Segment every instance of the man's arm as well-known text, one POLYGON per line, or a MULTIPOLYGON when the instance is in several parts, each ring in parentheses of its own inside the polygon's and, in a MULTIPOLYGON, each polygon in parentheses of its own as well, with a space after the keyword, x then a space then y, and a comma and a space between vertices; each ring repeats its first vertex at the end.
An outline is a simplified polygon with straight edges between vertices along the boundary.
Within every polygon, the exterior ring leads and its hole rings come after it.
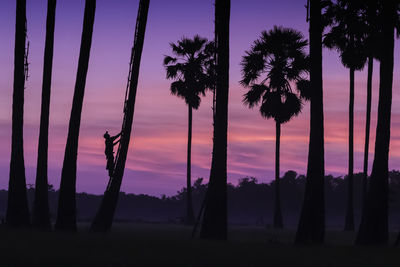
POLYGON ((115 136, 111 137, 112 141, 113 141, 119 137, 121 136, 122 132, 122 130, 120 133, 115 136))
POLYGON ((120 141, 120 139, 118 140, 117 141, 113 143, 113 146, 117 145, 120 141))

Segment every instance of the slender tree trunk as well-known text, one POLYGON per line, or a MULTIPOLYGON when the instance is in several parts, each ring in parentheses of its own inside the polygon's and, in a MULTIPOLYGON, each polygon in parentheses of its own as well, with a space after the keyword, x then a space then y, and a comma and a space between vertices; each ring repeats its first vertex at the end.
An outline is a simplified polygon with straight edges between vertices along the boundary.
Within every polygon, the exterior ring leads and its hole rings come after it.
POLYGON ((133 52, 133 56, 132 71, 130 79, 130 85, 125 114, 125 122, 120 141, 120 153, 116 163, 116 165, 110 186, 105 192, 101 205, 91 225, 91 230, 97 232, 106 232, 111 228, 117 203, 125 167, 132 128, 135 104, 141 57, 143 48, 149 6, 150 0, 140 0, 138 14, 133 52))
POLYGON ((43 82, 42 87, 42 97, 41 112, 38 154, 36 179, 35 190, 35 196, 33 206, 33 217, 32 222, 34 227, 42 229, 50 229, 51 227, 49 211, 48 194, 48 170, 47 166, 48 162, 48 140, 49 116, 52 70, 54 39, 55 18, 56 4, 56 0, 48 0, 46 31, 46 36, 44 58, 43 82))
POLYGON ((378 110, 378 118, 376 131, 375 150, 373 165, 370 180, 370 184, 358 234, 356 240, 356 244, 361 245, 387 245, 388 241, 388 164, 390 137, 391 106, 392 100, 393 65, 394 37, 394 24, 396 13, 396 1, 383 1, 383 15, 382 13, 383 21, 382 30, 383 28, 382 45, 382 53, 380 67, 380 80, 378 110))
POLYGON ((353 190, 354 181, 353 177, 354 155, 354 75, 355 71, 354 68, 350 68, 350 93, 349 100, 350 98, 349 105, 349 152, 348 173, 347 180, 348 184, 347 207, 345 219, 345 224, 344 231, 354 231, 354 193, 353 195, 354 189, 353 190))
POLYGON ((193 225, 195 221, 193 209, 192 199, 191 176, 191 155, 192 133, 192 108, 189 104, 188 109, 188 134, 187 155, 187 193, 186 222, 189 225, 193 225))
POLYGON ((24 86, 25 88, 25 53, 26 31, 26 0, 16 0, 16 22, 15 39, 14 62, 13 106, 12 107, 12 136, 11 153, 10 170, 8 194, 8 199, 6 217, 6 224, 13 227, 26 226, 30 224, 26 190, 25 167, 24 163, 23 140, 24 86))
POLYGON ((365 200, 366 200, 368 181, 368 161, 369 149, 370 129, 371 113, 372 91, 372 87, 373 65, 373 57, 369 55, 368 62, 368 66, 367 89, 367 97, 366 118, 365 139, 364 154, 363 177, 362 202, 364 207, 365 200))
POLYGON ((273 224, 274 228, 283 228, 283 222, 281 210, 280 195, 280 142, 281 128, 281 124, 278 122, 276 122, 276 140, 275 161, 275 202, 274 215, 274 219, 273 224))
POLYGON ((310 75, 310 79, 312 91, 310 111, 310 129, 309 150, 307 170, 307 176, 304 200, 295 240, 295 244, 321 244, 324 242, 325 228, 325 209, 324 186, 324 129, 323 106, 322 64, 322 39, 321 6, 321 0, 310 0, 310 56, 311 60, 310 75))
POLYGON ((83 27, 78 67, 74 93, 67 140, 62 171, 59 195, 58 210, 56 224, 55 226, 57 230, 66 231, 76 231, 76 201, 75 197, 76 191, 76 171, 79 133, 81 118, 81 114, 84 96, 85 87, 91 46, 94 20, 95 16, 96 0, 86 0, 83 27))
POLYGON ((217 52, 217 61, 216 72, 217 76, 216 93, 216 112, 214 128, 214 135, 212 162, 204 213, 200 237, 204 239, 212 239, 227 240, 227 141, 228 119, 228 105, 229 83, 229 32, 230 10, 230 0, 215 0, 215 25, 217 52))

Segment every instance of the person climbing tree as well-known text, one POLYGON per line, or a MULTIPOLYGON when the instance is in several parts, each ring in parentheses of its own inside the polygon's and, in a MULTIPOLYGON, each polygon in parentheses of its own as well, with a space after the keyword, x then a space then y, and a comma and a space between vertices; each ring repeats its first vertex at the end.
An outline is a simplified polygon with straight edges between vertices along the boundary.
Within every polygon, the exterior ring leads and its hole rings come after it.
POLYGON ((129 72, 129 77, 127 87, 127 95, 124 114, 124 119, 122 128, 123 134, 121 138, 120 150, 113 175, 106 190, 100 207, 95 217, 91 226, 91 230, 95 232, 107 232, 111 227, 118 200, 121 185, 125 167, 129 146, 130 139, 132 128, 134 112, 136 96, 142 52, 144 43, 148 12, 150 0, 140 0, 135 30, 134 45, 132 49, 131 60, 131 68, 129 72))
POLYGON ((104 133, 105 143, 105 153, 107 161, 106 169, 108 170, 110 178, 112 176, 114 169, 114 153, 113 149, 115 145, 117 145, 120 141, 120 139, 116 141, 115 140, 119 137, 121 136, 122 132, 121 132, 115 136, 111 137, 108 132, 107 130, 105 134, 104 133))

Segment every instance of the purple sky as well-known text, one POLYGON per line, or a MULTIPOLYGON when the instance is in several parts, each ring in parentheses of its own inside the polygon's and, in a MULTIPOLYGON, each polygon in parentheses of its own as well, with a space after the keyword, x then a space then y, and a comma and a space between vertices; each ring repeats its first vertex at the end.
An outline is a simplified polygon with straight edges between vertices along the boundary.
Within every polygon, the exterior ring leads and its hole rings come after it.
MULTIPOLYGON (((162 62, 163 56, 171 53, 169 43, 174 42, 183 36, 192 37, 195 33, 208 38, 213 38, 214 5, 212 0, 151 0, 140 74, 132 137, 122 188, 125 192, 171 195, 184 186, 186 173, 187 111, 183 100, 171 95, 162 62)), ((98 0, 97 5, 92 48, 83 109, 79 144, 77 190, 101 194, 106 186, 108 178, 105 168, 103 133, 108 129, 113 135, 121 128, 123 100, 138 5, 138 1, 119 0, 115 1, 98 0)), ((273 179, 275 130, 274 121, 262 119, 257 109, 251 110, 242 105, 241 99, 246 90, 239 85, 241 57, 263 30, 269 30, 275 25, 295 28, 308 36, 304 5, 306 1, 290 0, 271 1, 255 0, 232 0, 231 21, 231 49, 228 152, 228 180, 233 183, 243 176, 253 176, 264 182, 273 179)), ((84 0, 59 0, 57 6, 49 142, 49 182, 59 187, 60 176, 76 73, 82 27, 84 0)), ((344 175, 347 171, 347 150, 348 70, 341 65, 336 52, 324 50, 324 88, 326 172, 336 175, 344 175)), ((47 0, 27 1, 28 36, 30 43, 30 77, 26 85, 24 142, 27 183, 34 184, 37 151, 47 0)), ((7 188, 10 156, 12 88, 15 12, 15 1, 3 0, 0 12, 0 153, 0 188, 7 188)), ((301 115, 282 127, 281 156, 281 174, 290 169, 304 174, 307 162, 309 125, 309 107, 307 103, 301 115)), ((203 177, 208 180, 211 158, 212 130, 211 94, 202 99, 201 108, 193 114, 192 178, 203 177)), ((361 171, 363 158, 366 93, 366 71, 356 73, 355 131, 355 172, 361 171)), ((400 116, 399 80, 394 74, 390 168, 400 169, 400 144, 399 140, 400 116)), ((379 63, 375 63, 370 154, 370 165, 373 158, 376 119, 379 63)), ((395 72, 399 73, 398 59, 400 52, 396 42, 395 59, 395 72)))

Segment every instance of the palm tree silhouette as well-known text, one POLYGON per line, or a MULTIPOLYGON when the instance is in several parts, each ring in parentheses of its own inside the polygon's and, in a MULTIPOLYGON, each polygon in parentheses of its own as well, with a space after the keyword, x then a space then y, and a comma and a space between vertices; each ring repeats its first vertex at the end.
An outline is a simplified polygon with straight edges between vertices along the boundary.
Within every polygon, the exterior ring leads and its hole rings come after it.
POLYGON ((387 245, 389 236, 388 227, 388 205, 389 199, 388 176, 388 164, 390 137, 391 105, 392 101, 393 66, 394 62, 394 30, 396 22, 398 19, 397 9, 398 5, 397 1, 382 1, 382 21, 380 26, 382 30, 382 36, 380 39, 381 44, 380 49, 380 82, 379 89, 378 118, 376 130, 375 151, 373 165, 367 195, 359 229, 356 240, 356 244, 361 245, 387 245))
POLYGON ((354 75, 356 70, 363 70, 367 58, 364 44, 366 39, 367 27, 361 15, 362 11, 362 1, 337 0, 336 3, 332 3, 327 9, 324 15, 329 23, 330 28, 324 37, 323 44, 330 49, 336 49, 340 54, 341 60, 343 65, 350 70, 349 123, 349 144, 348 173, 347 179, 348 181, 348 190, 347 205, 344 231, 354 231, 354 184, 353 177, 354 155, 354 75))
POLYGON ((144 42, 150 0, 140 0, 139 4, 134 41, 134 47, 132 48, 131 63, 131 71, 129 79, 129 91, 125 105, 125 112, 121 138, 119 155, 115 164, 114 172, 111 180, 102 200, 101 205, 91 225, 91 231, 100 232, 106 232, 110 230, 117 204, 127 156, 132 128, 138 81, 139 75, 140 65, 144 42))
MULTIPOLYGON (((374 59, 380 60, 381 49, 380 49, 382 33, 382 7, 380 1, 372 0, 364 0, 362 8, 362 18, 366 24, 366 28, 367 32, 365 42, 365 48, 368 59, 367 93, 366 116, 365 141, 364 148, 364 155, 363 172, 364 176, 363 181, 363 191, 362 198, 364 203, 367 194, 368 182, 368 162, 369 148, 370 130, 372 91, 372 85, 373 63, 374 59)), ((400 28, 400 17, 396 16, 395 26, 397 33, 397 38, 400 28)), ((396 12, 400 12, 398 8, 396 12)))
POLYGON ((372 0, 366 0, 363 9, 363 19, 367 24, 367 34, 365 42, 366 46, 366 52, 368 60, 367 85, 367 92, 366 115, 365 138, 364 149, 363 172, 363 179, 362 200, 364 205, 366 198, 367 193, 368 175, 368 162, 369 150, 370 128, 371 114, 372 92, 373 61, 377 57, 377 53, 379 48, 377 43, 378 39, 379 30, 377 26, 380 23, 377 23, 378 16, 378 1, 372 0))
POLYGON ((280 189, 279 185, 280 169, 280 145, 281 125, 289 121, 293 116, 297 116, 301 111, 302 107, 302 102, 299 95, 295 93, 292 89, 291 83, 296 82, 300 85, 297 89, 307 93, 306 86, 307 82, 303 77, 309 70, 309 60, 304 50, 308 44, 301 33, 296 30, 274 26, 272 30, 262 32, 261 37, 255 41, 251 50, 247 51, 242 61, 242 77, 241 84, 246 87, 251 88, 244 96, 243 102, 251 108, 259 104, 261 115, 266 118, 274 118, 276 125, 275 176, 275 203, 273 225, 276 228, 283 228, 283 222, 280 201, 280 189))
POLYGON ((96 4, 96 0, 86 0, 85 6, 82 36, 76 81, 75 86, 71 113, 70 117, 67 141, 65 151, 61 177, 57 215, 57 218, 55 227, 57 230, 68 231, 76 231, 76 202, 75 198, 76 188, 76 171, 79 133, 83 101, 91 46, 96 4))
POLYGON ((322 36, 323 26, 321 14, 321 10, 325 7, 325 1, 321 0, 308 0, 309 15, 310 67, 310 90, 311 94, 310 105, 310 129, 309 148, 306 184, 302 209, 295 239, 295 244, 321 244, 324 242, 325 230, 325 208, 324 185, 324 128, 323 105, 322 61, 322 36))
POLYGON ((204 202, 204 213, 200 233, 200 237, 206 239, 212 239, 227 240, 227 141, 228 119, 229 72, 229 35, 230 13, 231 0, 215 0, 215 35, 216 57, 216 82, 215 91, 216 95, 215 100, 214 132, 213 141, 213 149, 210 176, 206 196, 204 202))
POLYGON ((165 56, 164 61, 164 65, 166 69, 166 75, 167 79, 176 80, 171 84, 170 89, 172 94, 184 99, 188 107, 188 132, 187 155, 187 184, 186 207, 186 214, 185 219, 187 224, 193 224, 195 220, 193 209, 191 189, 191 156, 192 134, 192 109, 198 110, 201 100, 200 95, 205 95, 206 89, 210 87, 208 75, 207 64, 210 60, 211 53, 206 53, 205 49, 207 44, 207 39, 199 37, 197 34, 193 39, 183 38, 176 43, 170 43, 174 56, 165 56))
POLYGON ((15 39, 14 62, 13 104, 12 107, 12 136, 11 153, 10 170, 8 194, 8 199, 6 217, 6 224, 13 227, 26 226, 30 224, 29 214, 26 190, 25 165, 24 163, 23 140, 24 86, 25 88, 25 67, 26 53, 25 49, 26 39, 26 0, 16 0, 16 24, 15 39))
POLYGON ((51 228, 49 211, 48 192, 47 161, 48 163, 48 139, 49 119, 50 97, 52 72, 54 37, 55 20, 56 0, 48 0, 47 14, 46 31, 45 51, 44 60, 43 80, 42 91, 42 99, 41 112, 38 154, 36 179, 35 190, 35 196, 33 206, 32 223, 34 227, 45 229, 51 228))

